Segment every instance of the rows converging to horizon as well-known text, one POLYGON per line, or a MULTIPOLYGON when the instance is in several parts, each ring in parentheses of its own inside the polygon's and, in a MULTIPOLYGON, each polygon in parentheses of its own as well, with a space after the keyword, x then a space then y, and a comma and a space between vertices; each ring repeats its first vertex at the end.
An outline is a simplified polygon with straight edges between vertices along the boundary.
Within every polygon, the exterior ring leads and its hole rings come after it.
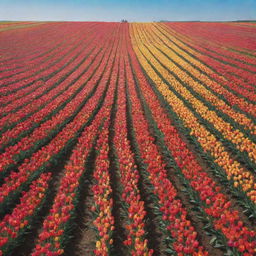
POLYGON ((122 22, 0 22, 0 209, 0 255, 49 255, 144 255, 236 255, 253 256, 256 252, 256 182, 256 121, 256 23, 248 22, 168 22, 130 23, 122 22))

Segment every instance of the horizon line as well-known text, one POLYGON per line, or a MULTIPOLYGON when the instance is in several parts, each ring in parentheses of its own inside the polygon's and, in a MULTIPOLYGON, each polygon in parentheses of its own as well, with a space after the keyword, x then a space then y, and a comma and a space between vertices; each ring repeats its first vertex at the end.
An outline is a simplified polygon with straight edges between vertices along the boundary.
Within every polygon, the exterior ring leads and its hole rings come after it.
MULTIPOLYGON (((127 23, 141 23, 160 22, 256 22, 256 19, 250 19, 232 20, 161 20, 155 21, 157 20, 147 21, 129 21, 125 19, 127 23)), ((38 22, 110 22, 108 23, 117 22, 122 22, 121 20, 119 21, 113 21, 95 20, 32 20, 19 19, 11 20, 3 19, 5 20, 0 20, 0 22, 9 22, 24 21, 31 22, 29 21, 38 22)))

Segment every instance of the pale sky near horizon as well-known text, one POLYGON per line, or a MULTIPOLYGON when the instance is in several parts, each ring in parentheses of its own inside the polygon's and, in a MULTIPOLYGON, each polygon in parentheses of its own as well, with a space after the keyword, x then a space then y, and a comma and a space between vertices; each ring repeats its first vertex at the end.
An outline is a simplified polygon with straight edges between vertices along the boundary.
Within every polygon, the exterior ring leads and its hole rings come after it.
POLYGON ((119 21, 126 18, 129 21, 157 21, 161 20, 184 21, 192 20, 211 21, 220 21, 252 19, 256 20, 256 0, 128 0, 119 1, 115 0, 0 0, 0 20, 54 20, 83 21, 119 21))

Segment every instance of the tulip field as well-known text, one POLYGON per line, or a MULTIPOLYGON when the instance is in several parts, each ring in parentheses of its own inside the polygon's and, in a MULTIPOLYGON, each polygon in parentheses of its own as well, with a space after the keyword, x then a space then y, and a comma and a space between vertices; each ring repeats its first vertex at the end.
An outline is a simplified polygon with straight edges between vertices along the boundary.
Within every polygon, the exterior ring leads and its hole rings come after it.
POLYGON ((148 23, 106 22, 0 22, 0 237, 0 256, 55 256, 59 255, 74 256, 86 255, 111 256, 159 256, 164 255, 187 256, 223 255, 230 256, 256 256, 256 58, 256 23, 242 22, 160 22, 148 23))

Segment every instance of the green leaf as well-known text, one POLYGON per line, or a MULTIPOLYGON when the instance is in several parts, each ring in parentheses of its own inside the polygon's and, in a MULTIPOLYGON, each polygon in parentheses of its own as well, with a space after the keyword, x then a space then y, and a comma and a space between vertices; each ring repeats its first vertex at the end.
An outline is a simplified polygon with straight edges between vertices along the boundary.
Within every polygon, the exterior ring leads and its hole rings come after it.
POLYGON ((215 235, 210 241, 211 246, 212 245, 216 242, 217 238, 215 235))
POLYGON ((166 253, 173 255, 175 252, 175 251, 169 248, 167 248, 166 251, 166 253))

